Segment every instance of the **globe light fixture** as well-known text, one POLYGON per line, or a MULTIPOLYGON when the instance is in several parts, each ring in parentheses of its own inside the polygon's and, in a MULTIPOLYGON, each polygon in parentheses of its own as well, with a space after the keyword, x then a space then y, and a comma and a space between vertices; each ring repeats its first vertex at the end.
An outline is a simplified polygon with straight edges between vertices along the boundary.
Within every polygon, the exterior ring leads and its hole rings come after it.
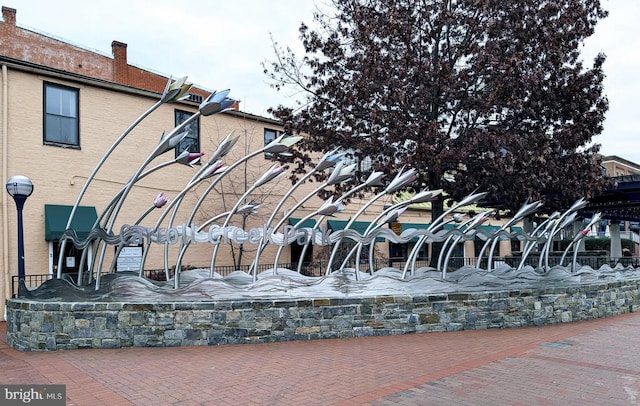
POLYGON ((16 175, 9 179, 6 184, 6 190, 11 195, 15 202, 17 210, 18 243, 18 274, 19 280, 25 280, 24 252, 23 221, 22 211, 25 201, 33 193, 34 186, 30 179, 24 176, 16 175))

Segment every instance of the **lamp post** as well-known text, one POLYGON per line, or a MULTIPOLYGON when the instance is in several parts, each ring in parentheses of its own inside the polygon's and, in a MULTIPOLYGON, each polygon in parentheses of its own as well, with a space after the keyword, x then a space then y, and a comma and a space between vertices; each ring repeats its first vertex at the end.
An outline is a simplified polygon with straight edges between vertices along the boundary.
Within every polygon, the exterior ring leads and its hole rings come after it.
POLYGON ((19 280, 25 280, 24 252, 23 223, 22 209, 27 198, 32 194, 34 187, 30 179, 24 176, 16 175, 9 179, 6 184, 6 190, 13 198, 15 202, 17 210, 18 228, 18 272, 19 280))

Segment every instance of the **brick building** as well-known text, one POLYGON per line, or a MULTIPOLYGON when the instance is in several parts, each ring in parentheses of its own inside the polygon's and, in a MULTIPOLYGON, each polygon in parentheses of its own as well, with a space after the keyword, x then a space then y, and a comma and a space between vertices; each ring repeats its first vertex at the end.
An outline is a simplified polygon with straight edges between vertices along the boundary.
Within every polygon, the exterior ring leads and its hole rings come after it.
MULTIPOLYGON (((128 64, 126 44, 116 41, 112 43, 113 58, 108 57, 21 27, 16 22, 16 9, 2 7, 3 20, 0 24, 0 135, 1 141, 0 170, 5 181, 15 175, 24 175, 31 179, 35 187, 24 208, 25 262, 27 275, 56 273, 58 242, 70 211, 89 175, 103 155, 133 121, 157 102, 169 78, 128 64)), ((196 112, 200 102, 211 93, 200 86, 193 86, 185 100, 160 106, 135 128, 112 153, 89 186, 81 202, 79 232, 86 232, 111 199, 118 193, 156 145, 162 134, 171 130, 196 112)), ((227 158, 230 162, 262 146, 282 130, 277 121, 241 112, 237 102, 230 110, 194 121, 189 127, 190 133, 175 150, 162 155, 152 161, 149 168, 172 160, 188 145, 191 152, 204 152, 203 163, 226 136, 233 132, 240 139, 227 158)), ((201 167, 176 164, 154 173, 135 183, 113 229, 119 231, 121 224, 131 224, 149 207, 161 191, 170 199, 177 195, 201 167)), ((216 188, 194 219, 197 224, 230 208, 244 190, 246 182, 252 182, 275 162, 261 154, 216 188)), ((0 196, 2 210, 0 214, 0 271, 1 276, 0 304, 11 294, 13 276, 17 275, 17 224, 15 206, 10 196, 4 191, 0 196)), ((211 245, 201 244, 189 248, 190 256, 182 263, 186 266, 206 267, 210 265, 212 250, 211 245)), ((274 184, 260 188, 251 198, 260 202, 265 213, 283 193, 285 187, 274 184)), ((175 220, 186 218, 209 183, 203 182, 185 195, 175 220)), ((80 251, 68 245, 62 272, 76 273, 81 260, 80 251)), ((164 267, 159 247, 152 247, 145 268, 156 269, 164 267)), ((229 252, 220 252, 216 265, 232 265, 235 258, 229 252)), ((153 212, 145 220, 152 226, 159 214, 153 212)), ((111 261, 114 252, 112 248, 106 250, 106 260, 111 261)), ((259 225, 260 219, 248 217, 249 225, 259 225)))

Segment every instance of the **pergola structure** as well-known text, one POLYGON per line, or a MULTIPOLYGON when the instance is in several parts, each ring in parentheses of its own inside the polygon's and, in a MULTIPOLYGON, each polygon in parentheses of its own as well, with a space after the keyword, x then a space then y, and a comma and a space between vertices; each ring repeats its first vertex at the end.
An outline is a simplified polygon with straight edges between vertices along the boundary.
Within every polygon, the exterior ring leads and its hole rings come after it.
MULTIPOLYGON (((594 213, 600 212, 603 219, 607 219, 614 223, 622 221, 627 221, 640 222, 640 174, 631 174, 612 178, 615 182, 615 186, 590 199, 588 205, 579 213, 586 218, 592 217, 594 213)), ((619 227, 610 227, 611 243, 611 250, 610 254, 612 258, 618 257, 622 257, 622 252, 619 227)))
POLYGON ((623 221, 640 221, 640 174, 632 174, 612 178, 616 183, 614 187, 607 190, 589 200, 589 204, 580 212, 586 217, 590 217, 594 213, 601 212, 604 219, 623 221))

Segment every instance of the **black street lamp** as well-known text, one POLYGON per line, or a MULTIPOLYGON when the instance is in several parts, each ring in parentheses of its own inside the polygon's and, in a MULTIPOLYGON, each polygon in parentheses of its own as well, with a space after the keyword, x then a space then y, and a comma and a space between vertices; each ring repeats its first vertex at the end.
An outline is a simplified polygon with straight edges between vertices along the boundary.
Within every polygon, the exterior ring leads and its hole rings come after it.
POLYGON ((33 193, 34 186, 30 179, 24 176, 16 175, 9 179, 6 184, 6 190, 13 198, 15 202, 17 210, 18 228, 18 272, 19 280, 24 280, 25 278, 24 251, 23 222, 22 210, 26 199, 33 193))

